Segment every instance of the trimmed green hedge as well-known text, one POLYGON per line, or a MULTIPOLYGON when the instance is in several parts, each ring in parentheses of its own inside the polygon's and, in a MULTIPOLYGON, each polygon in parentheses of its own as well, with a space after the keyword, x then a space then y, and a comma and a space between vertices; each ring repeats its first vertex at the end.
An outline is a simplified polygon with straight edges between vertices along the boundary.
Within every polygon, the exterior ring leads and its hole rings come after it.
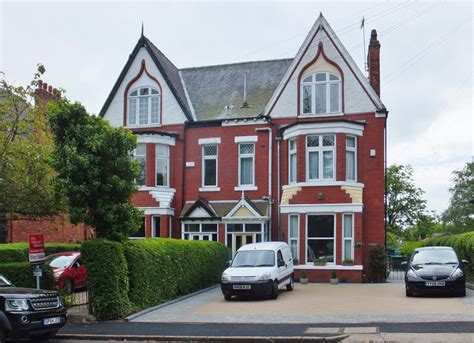
MULTIPOLYGON (((10 263, 0 263, 0 273, 4 275, 12 282, 18 287, 36 288, 36 279, 37 278, 33 277, 32 268, 28 262, 14 262, 10 263)), ((50 267, 46 266, 42 266, 43 271, 43 275, 40 280, 42 289, 55 289, 55 285, 54 276, 52 271, 50 267)))
MULTIPOLYGON (((28 243, 9 243, 5 244, 0 244, 0 263, 24 262, 28 262, 29 254, 28 247, 28 243)), ((80 244, 50 243, 45 243, 45 254, 47 255, 60 252, 69 251, 80 251, 80 244)))
POLYGON ((96 239, 82 243, 81 252, 87 268, 87 286, 89 293, 89 301, 92 312, 98 320, 104 320, 121 318, 130 312, 130 302, 128 296, 128 272, 124 252, 124 247, 121 243, 109 241, 104 239, 96 239))
POLYGON ((139 309, 156 305, 166 301, 218 283, 228 257, 227 247, 219 243, 206 241, 191 241, 171 239, 147 239, 131 241, 126 244, 125 251, 128 266, 130 285, 129 298, 135 307, 139 309))

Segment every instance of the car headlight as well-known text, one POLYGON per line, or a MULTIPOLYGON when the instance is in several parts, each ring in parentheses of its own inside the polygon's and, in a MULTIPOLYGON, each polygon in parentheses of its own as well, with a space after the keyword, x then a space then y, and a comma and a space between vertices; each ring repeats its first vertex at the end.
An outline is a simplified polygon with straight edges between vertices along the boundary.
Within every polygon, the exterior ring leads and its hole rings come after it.
POLYGON ((228 275, 225 273, 223 273, 221 278, 222 279, 220 280, 224 282, 229 281, 228 275))
POLYGON ((455 280, 463 276, 464 276, 464 275, 463 271, 459 268, 457 268, 451 275, 448 280, 455 280))
POLYGON ((27 299, 6 299, 5 306, 5 310, 11 312, 26 311, 30 308, 29 307, 27 299))
POLYGON ((419 279, 418 275, 417 275, 413 269, 409 269, 407 272, 407 278, 410 279, 419 279))
POLYGON ((54 277, 58 277, 64 272, 62 271, 58 271, 54 272, 54 277))
POLYGON ((259 280, 267 280, 271 278, 271 274, 268 272, 266 272, 261 275, 260 276, 258 279, 259 280))

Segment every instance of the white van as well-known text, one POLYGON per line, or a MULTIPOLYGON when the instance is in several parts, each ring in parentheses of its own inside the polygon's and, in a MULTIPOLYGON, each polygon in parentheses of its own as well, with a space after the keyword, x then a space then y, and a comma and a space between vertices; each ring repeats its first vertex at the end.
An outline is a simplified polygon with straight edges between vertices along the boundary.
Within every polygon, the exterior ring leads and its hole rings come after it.
POLYGON ((261 242, 242 246, 237 252, 232 261, 231 266, 223 272, 221 280, 221 288, 223 295, 226 300, 230 300, 233 295, 258 295, 267 296, 273 299, 278 298, 279 288, 285 286, 288 291, 293 290, 294 284, 294 268, 293 261, 290 249, 287 243, 281 242, 261 242))

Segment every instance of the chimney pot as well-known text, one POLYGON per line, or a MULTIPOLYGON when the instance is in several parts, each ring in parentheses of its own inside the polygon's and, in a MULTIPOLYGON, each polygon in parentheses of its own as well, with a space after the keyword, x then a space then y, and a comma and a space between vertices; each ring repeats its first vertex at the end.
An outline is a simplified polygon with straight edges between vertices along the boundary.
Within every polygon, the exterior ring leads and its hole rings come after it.
POLYGON ((48 85, 45 81, 42 85, 42 89, 45 90, 47 90, 48 86, 48 85))
POLYGON ((38 80, 38 88, 41 89, 42 87, 43 81, 42 80, 38 80))
POLYGON ((48 92, 51 93, 52 93, 53 88, 50 84, 48 87, 48 92))

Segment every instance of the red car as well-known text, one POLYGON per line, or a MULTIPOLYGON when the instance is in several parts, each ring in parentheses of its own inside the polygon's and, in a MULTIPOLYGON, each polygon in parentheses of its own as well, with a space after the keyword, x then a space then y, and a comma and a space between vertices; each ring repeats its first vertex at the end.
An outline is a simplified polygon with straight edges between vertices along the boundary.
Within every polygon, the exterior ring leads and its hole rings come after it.
POLYGON ((75 289, 86 287, 86 268, 82 261, 80 252, 63 252, 61 253, 52 254, 46 257, 45 264, 50 266, 53 270, 55 280, 57 284, 58 288, 63 288, 69 292, 71 292, 75 289))

